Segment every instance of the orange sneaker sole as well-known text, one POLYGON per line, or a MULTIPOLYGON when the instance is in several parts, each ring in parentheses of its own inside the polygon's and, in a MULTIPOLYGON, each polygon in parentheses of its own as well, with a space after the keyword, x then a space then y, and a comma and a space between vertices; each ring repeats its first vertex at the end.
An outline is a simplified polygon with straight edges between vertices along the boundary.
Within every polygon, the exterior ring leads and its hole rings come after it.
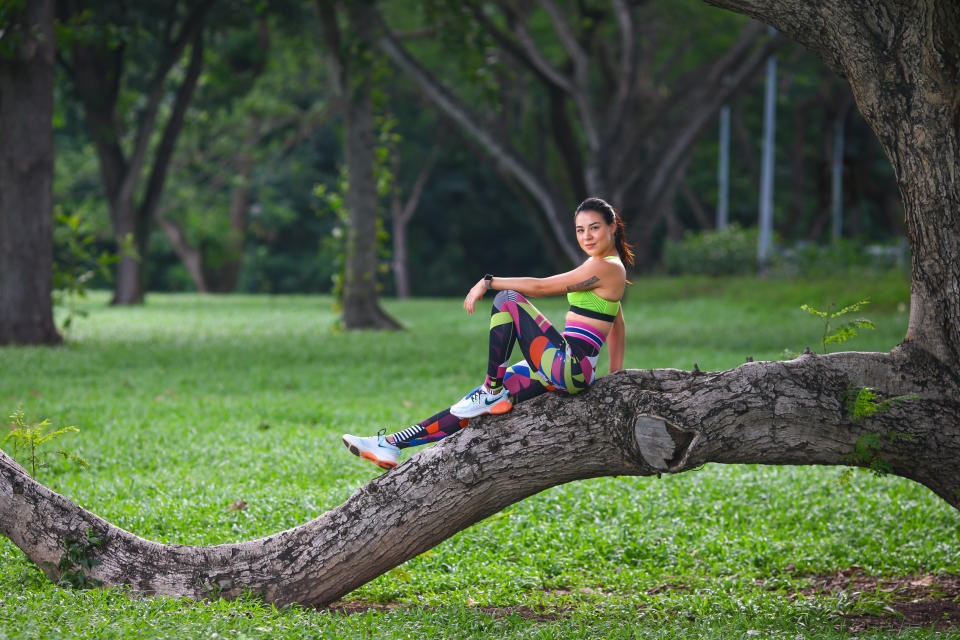
POLYGON ((391 469, 397 466, 397 464, 387 460, 381 460, 371 453, 366 451, 362 452, 357 448, 348 444, 345 442, 345 446, 354 454, 371 462, 384 469, 391 469))
POLYGON ((510 402, 505 400, 500 402, 499 402, 490 408, 489 412, 492 414, 503 414, 510 411, 514 405, 510 402))

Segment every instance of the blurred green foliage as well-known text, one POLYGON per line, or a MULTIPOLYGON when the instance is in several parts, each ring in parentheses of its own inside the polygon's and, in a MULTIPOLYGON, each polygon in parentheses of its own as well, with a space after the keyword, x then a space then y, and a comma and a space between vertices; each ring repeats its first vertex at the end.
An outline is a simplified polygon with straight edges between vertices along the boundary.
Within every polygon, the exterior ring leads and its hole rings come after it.
MULTIPOLYGON (((879 274, 891 270, 907 272, 910 264, 909 251, 904 240, 894 240, 888 244, 868 243, 863 239, 839 239, 825 245, 806 242, 784 247, 780 238, 775 236, 780 246, 764 273, 774 277, 823 277, 846 274, 855 277, 879 274)), ((757 228, 744 229, 735 223, 722 230, 708 230, 697 232, 687 232, 680 241, 666 239, 663 254, 663 268, 669 275, 706 275, 713 276, 753 274, 757 272, 757 228)))
MULTIPOLYGON (((342 129, 327 82, 329 70, 319 39, 323 36, 313 4, 288 1, 264 4, 235 0, 211 13, 203 71, 173 158, 158 216, 176 223, 202 259, 213 289, 230 261, 240 261, 235 291, 273 293, 333 291, 342 248, 336 216, 316 216, 323 204, 316 191, 335 191, 343 162, 342 129), (234 196, 246 190, 245 220, 239 230, 230 222, 234 196), (239 256, 231 238, 241 235, 239 256), (243 158, 250 159, 250 171, 241 170, 243 158)), ((440 117, 406 77, 381 61, 377 62, 377 116, 392 122, 390 149, 401 161, 390 186, 407 194, 423 160, 436 147, 438 160, 407 229, 410 280, 414 296, 455 295, 484 272, 538 276, 555 272, 530 202, 483 151, 440 117)), ((870 246, 896 247, 902 236, 902 213, 892 172, 870 130, 855 111, 848 117, 845 171, 847 222, 844 241, 825 245, 829 183, 824 138, 848 89, 812 55, 789 45, 780 56, 775 204, 775 226, 783 248, 770 273, 787 276, 832 273, 849 267, 875 269, 878 263, 905 263, 902 253, 867 253, 870 246)), ((447 0, 381 2, 381 11, 421 62, 477 109, 510 124, 504 131, 539 169, 558 177, 563 174, 560 152, 547 136, 549 101, 473 17, 467 5, 447 0)), ((733 99, 730 218, 737 226, 718 235, 709 234, 716 198, 717 136, 710 126, 694 147, 672 221, 657 227, 652 254, 667 273, 730 274, 753 273, 762 82, 733 99)), ((63 68, 58 66, 55 118, 57 155, 54 201, 81 220, 103 249, 116 245, 90 132, 63 68)), ((650 47, 660 73, 649 90, 664 93, 689 70, 736 40, 744 19, 691 1, 650 3, 650 47)), ((195 284, 165 233, 155 229, 147 256, 148 289, 158 291, 192 290, 195 284)), ((65 38, 104 38, 109 43, 134 41, 148 25, 141 17, 159 8, 134 12, 140 22, 122 23, 114 6, 93 3, 103 15, 60 26, 65 38)), ((551 62, 561 61, 565 54, 545 13, 533 8, 527 30, 551 62)), ((143 99, 148 61, 141 52, 131 58, 130 82, 120 101, 133 114, 143 99)), ((600 23, 606 4, 583 12, 584 26, 606 34, 613 24, 600 23)), ((391 295, 394 284, 390 273, 380 273, 382 292, 391 295)), ((381 195, 384 229, 389 229, 389 195, 381 195)), ((95 274, 90 286, 110 286, 107 279, 95 274)))
POLYGON ((744 229, 735 223, 724 229, 716 231, 712 230, 686 234, 682 241, 667 240, 664 249, 663 263, 667 273, 673 275, 745 275, 755 273, 756 269, 757 233, 756 228, 744 229))

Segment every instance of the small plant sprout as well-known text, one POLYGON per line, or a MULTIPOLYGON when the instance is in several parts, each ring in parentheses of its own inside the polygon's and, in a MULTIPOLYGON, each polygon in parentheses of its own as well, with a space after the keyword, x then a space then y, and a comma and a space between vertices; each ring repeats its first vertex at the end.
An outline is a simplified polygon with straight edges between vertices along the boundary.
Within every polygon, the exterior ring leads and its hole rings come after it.
POLYGON ((66 460, 70 460, 85 468, 88 463, 80 456, 66 450, 48 450, 51 441, 65 434, 80 432, 75 425, 47 432, 53 427, 48 419, 32 425, 27 424, 24 413, 20 408, 9 415, 11 432, 0 443, 0 447, 4 446, 9 441, 13 441, 14 457, 19 457, 22 451, 30 467, 30 474, 35 477, 37 468, 49 466, 46 462, 46 458, 51 455, 60 455, 66 460))
MULTIPOLYGON (((852 464, 865 467, 879 477, 894 472, 890 462, 882 457, 882 450, 885 445, 917 439, 919 435, 898 431, 889 431, 885 433, 867 433, 860 436, 855 443, 855 452, 849 457, 852 464)), ((875 388, 850 385, 847 390, 847 409, 855 423, 861 423, 873 416, 900 406, 906 402, 920 400, 919 396, 913 394, 896 396, 881 400, 875 388)), ((840 479, 845 482, 849 477, 849 469, 840 479)))
POLYGON ((875 329, 874 323, 866 319, 858 319, 847 321, 837 326, 833 326, 833 321, 848 314, 858 312, 870 302, 868 298, 844 307, 837 311, 833 311, 836 303, 830 303, 824 312, 806 304, 800 308, 821 319, 824 328, 821 340, 822 353, 827 354, 827 345, 836 342, 843 342, 858 335, 859 329, 875 329))
POLYGON ((921 398, 914 394, 895 396, 882 400, 878 400, 878 393, 871 387, 859 387, 851 384, 847 391, 848 410, 855 423, 875 414, 887 411, 898 406, 905 402, 918 400, 921 398))
POLYGON ((84 589, 94 588, 102 586, 102 581, 87 576, 85 572, 102 563, 91 556, 96 549, 103 546, 103 539, 100 533, 93 529, 88 529, 84 540, 65 539, 64 544, 65 550, 56 566, 50 562, 44 563, 48 566, 55 568, 59 576, 57 585, 65 588, 84 589))

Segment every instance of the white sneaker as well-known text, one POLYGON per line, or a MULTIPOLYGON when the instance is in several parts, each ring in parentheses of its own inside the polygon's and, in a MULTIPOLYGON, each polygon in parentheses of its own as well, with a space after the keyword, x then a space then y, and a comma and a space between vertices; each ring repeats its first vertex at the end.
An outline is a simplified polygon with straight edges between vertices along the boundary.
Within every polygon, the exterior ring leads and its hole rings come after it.
POLYGON ((387 441, 384 434, 386 430, 382 429, 376 436, 363 437, 346 434, 342 436, 343 443, 353 454, 370 461, 383 469, 391 469, 397 466, 401 450, 387 441))
POLYGON ((468 418, 490 413, 495 414, 501 414, 510 411, 513 406, 506 388, 501 389, 500 393, 492 394, 485 385, 481 385, 450 408, 450 413, 459 418, 468 418))

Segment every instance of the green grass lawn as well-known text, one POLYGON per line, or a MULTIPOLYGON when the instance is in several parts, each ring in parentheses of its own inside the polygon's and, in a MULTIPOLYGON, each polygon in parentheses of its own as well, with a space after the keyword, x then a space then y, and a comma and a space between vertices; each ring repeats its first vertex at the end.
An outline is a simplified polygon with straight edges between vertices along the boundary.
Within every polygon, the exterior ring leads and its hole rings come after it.
MULTIPOLYGON (((813 577, 854 566, 878 576, 960 573, 960 516, 928 490, 907 480, 826 468, 709 465, 695 472, 657 478, 608 478, 579 482, 548 490, 480 523, 352 593, 347 600, 377 606, 361 613, 266 606, 255 600, 196 602, 138 596, 120 589, 79 591, 56 588, 9 542, 0 540, 0 638, 95 637, 621 638, 848 637, 837 625, 839 614, 882 608, 886 594, 789 597, 813 577)), ((404 427, 446 406, 483 379, 486 318, 465 315, 458 300, 385 301, 386 308, 408 328, 401 333, 337 333, 329 297, 152 295, 144 308, 109 308, 104 293, 84 304, 90 316, 75 321, 63 348, 0 348, 0 410, 81 429, 59 441, 91 463, 84 470, 59 461, 37 473, 42 482, 99 515, 143 537, 167 543, 212 544, 255 538, 303 523, 340 503, 380 470, 350 455, 340 442, 340 433, 404 427)), ((641 279, 631 287, 625 307, 628 336, 626 366, 721 369, 819 346, 822 326, 798 306, 873 300, 862 314, 878 325, 840 348, 887 351, 902 339, 910 294, 903 276, 888 277, 807 282, 743 279, 641 279)), ((555 322, 562 321, 564 302, 557 298, 538 305, 555 322)), ((876 637, 941 637, 931 631, 876 632, 876 637)))

